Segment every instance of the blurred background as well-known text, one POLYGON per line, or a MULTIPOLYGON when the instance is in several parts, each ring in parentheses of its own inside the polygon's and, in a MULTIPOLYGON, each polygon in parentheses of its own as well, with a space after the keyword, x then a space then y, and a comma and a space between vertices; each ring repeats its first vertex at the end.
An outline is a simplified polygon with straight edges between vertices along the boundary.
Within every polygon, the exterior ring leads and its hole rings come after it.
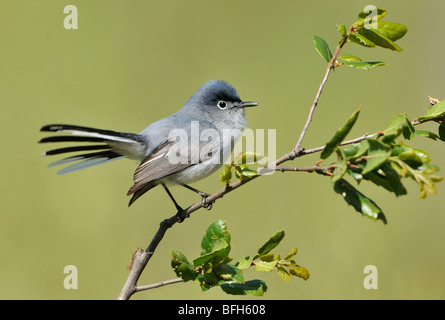
MULTIPOLYGON (((359 105, 363 106, 358 123, 348 137, 352 138, 383 129, 393 116, 404 111, 412 118, 422 115, 428 106, 428 96, 445 99, 443 16, 445 2, 425 0, 420 7, 402 0, 384 1, 280 1, 120 1, 112 0, 80 1, 4 1, 0 15, 0 60, 1 156, 0 299, 115 299, 129 274, 126 268, 136 247, 146 248, 162 220, 174 214, 173 206, 162 188, 152 190, 128 209, 126 193, 131 184, 136 162, 123 160, 62 176, 56 176, 57 168, 46 168, 51 159, 40 156, 49 146, 36 144, 44 135, 38 131, 43 124, 65 123, 138 133, 150 123, 177 111, 197 88, 209 79, 223 79, 233 84, 244 100, 258 101, 261 107, 247 110, 250 129, 277 129, 277 157, 294 147, 326 67, 325 62, 313 48, 312 35, 318 35, 327 40, 333 51, 339 39, 336 24, 354 24, 358 13, 369 3, 388 10, 385 20, 405 24, 409 33, 397 43, 405 50, 399 53, 380 48, 368 49, 350 44, 342 51, 368 60, 383 60, 390 65, 367 71, 341 67, 331 74, 303 144, 305 148, 321 146, 359 105), (63 29, 64 7, 71 4, 78 8, 78 30, 63 29), (78 269, 78 290, 66 290, 63 285, 65 265, 75 265, 78 269)), ((438 184, 438 194, 420 200, 417 185, 407 179, 408 195, 397 198, 382 189, 363 182, 359 189, 379 204, 388 218, 388 226, 363 217, 334 193, 328 179, 319 175, 303 173, 277 173, 256 180, 217 201, 212 211, 199 210, 183 223, 168 231, 138 283, 148 284, 177 277, 170 267, 170 250, 179 250, 191 259, 199 255, 201 237, 209 224, 219 219, 225 220, 232 235, 232 257, 236 259, 253 254, 262 243, 277 230, 285 229, 286 237, 275 251, 284 254, 297 246, 296 262, 309 269, 311 277, 307 282, 296 278, 283 282, 276 273, 258 274, 253 270, 244 272, 247 279, 264 278, 269 289, 262 299, 445 299, 444 182, 438 184), (365 265, 375 265, 378 270, 378 290, 366 290, 363 285, 365 265)), ((243 299, 252 297, 228 296, 217 287, 203 294, 196 283, 182 283, 136 294, 132 299, 243 299)), ((435 164, 445 169, 445 144, 418 137, 410 145, 426 150, 435 164)), ((193 186, 213 193, 223 187, 216 173, 193 186)), ((200 200, 185 188, 173 188, 174 197, 185 206, 200 200)), ((313 165, 319 158, 319 154, 298 159, 293 165, 313 165)), ((436 127, 426 123, 424 130, 436 127)))

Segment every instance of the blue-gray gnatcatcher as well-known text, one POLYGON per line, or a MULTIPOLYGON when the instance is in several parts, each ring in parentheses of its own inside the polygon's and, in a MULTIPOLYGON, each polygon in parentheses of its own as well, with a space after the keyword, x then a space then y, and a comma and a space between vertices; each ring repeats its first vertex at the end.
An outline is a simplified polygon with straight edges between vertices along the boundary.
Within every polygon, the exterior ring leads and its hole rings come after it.
POLYGON ((69 133, 73 135, 59 135, 42 138, 39 143, 58 142, 76 142, 101 143, 53 149, 44 153, 44 155, 52 155, 75 152, 82 153, 52 163, 48 166, 52 166, 71 163, 58 173, 62 174, 101 164, 114 160, 124 158, 136 159, 140 162, 134 174, 134 183, 126 195, 132 195, 129 206, 147 191, 160 184, 163 186, 179 212, 184 211, 174 199, 167 186, 171 184, 179 184, 201 195, 203 207, 211 208, 211 204, 206 203, 207 194, 187 185, 201 179, 216 171, 231 154, 234 144, 240 137, 247 124, 244 108, 259 105, 255 102, 243 102, 234 88, 228 82, 213 80, 206 83, 198 89, 178 112, 151 124, 139 134, 112 131, 72 125, 56 124, 43 126, 40 131, 47 132, 69 133), (84 151, 93 151, 88 153, 84 151))

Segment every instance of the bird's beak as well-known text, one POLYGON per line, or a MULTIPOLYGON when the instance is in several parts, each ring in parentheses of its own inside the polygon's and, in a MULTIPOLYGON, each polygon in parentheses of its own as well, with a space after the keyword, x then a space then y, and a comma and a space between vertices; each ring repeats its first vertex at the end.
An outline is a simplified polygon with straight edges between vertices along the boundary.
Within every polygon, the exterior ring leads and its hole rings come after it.
POLYGON ((248 101, 244 102, 240 102, 239 107, 242 108, 249 107, 253 107, 258 106, 258 103, 256 102, 251 101, 248 101))

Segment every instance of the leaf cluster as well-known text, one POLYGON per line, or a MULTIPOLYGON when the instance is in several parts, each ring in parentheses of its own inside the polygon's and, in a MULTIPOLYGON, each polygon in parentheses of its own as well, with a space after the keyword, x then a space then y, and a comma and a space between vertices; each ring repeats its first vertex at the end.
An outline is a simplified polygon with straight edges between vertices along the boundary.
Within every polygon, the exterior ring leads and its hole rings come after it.
POLYGON ((280 255, 275 255, 271 252, 281 241, 284 237, 284 231, 278 231, 267 240, 258 250, 257 254, 253 256, 247 256, 232 264, 233 259, 229 257, 231 236, 224 221, 218 220, 210 225, 203 236, 201 244, 202 251, 199 257, 195 258, 193 262, 189 262, 185 255, 178 251, 171 251, 172 260, 171 265, 177 276, 182 278, 185 281, 194 281, 198 282, 202 290, 206 291, 213 287, 218 286, 226 293, 234 295, 245 295, 262 296, 267 290, 267 286, 265 282, 257 279, 251 280, 244 280, 243 271, 253 265, 258 272, 269 272, 273 270, 277 270, 279 276, 285 280, 289 280, 291 275, 307 280, 309 277, 309 273, 307 269, 296 264, 293 258, 297 254, 297 249, 294 249, 281 260, 280 255))
POLYGON ((333 172, 327 171, 321 173, 331 177, 331 182, 335 192, 341 195, 345 201, 363 215, 376 220, 381 220, 386 224, 386 218, 380 207, 371 199, 359 191, 345 179, 346 174, 358 183, 364 180, 368 181, 393 193, 397 196, 406 195, 407 191, 402 182, 402 178, 410 178, 418 184, 421 198, 425 198, 427 194, 434 194, 436 190, 435 183, 443 179, 434 174, 439 170, 437 166, 430 164, 430 158, 425 151, 408 146, 403 140, 412 140, 416 135, 425 136, 432 139, 445 141, 444 132, 445 101, 436 104, 426 112, 424 116, 420 117, 415 121, 436 121, 439 125, 437 134, 429 131, 419 131, 414 129, 413 123, 406 114, 398 114, 388 123, 385 129, 372 137, 356 143, 342 147, 342 143, 356 122, 360 112, 360 108, 351 115, 326 144, 320 157, 323 161, 335 152, 337 156, 333 172), (399 138, 403 138, 402 141, 395 141, 399 138))
POLYGON ((220 172, 221 182, 226 184, 226 185, 230 184, 231 180, 234 174, 239 180, 244 180, 249 179, 259 174, 257 171, 249 168, 247 166, 248 163, 252 163, 260 160, 264 156, 254 152, 248 151, 240 154, 230 165, 224 165, 221 174, 220 172))
MULTIPOLYGON (((394 43, 407 34, 407 27, 399 23, 381 21, 386 15, 387 11, 383 9, 374 7, 375 10, 367 12, 361 11, 358 15, 358 20, 347 30, 344 24, 338 25, 338 30, 341 36, 337 49, 337 51, 347 43, 354 43, 368 48, 379 47, 388 49, 399 52, 403 50, 400 46, 394 43)), ((334 57, 336 60, 331 62, 337 67, 344 65, 358 69, 368 70, 375 67, 388 64, 381 61, 364 61, 360 58, 350 54, 346 54, 339 56, 333 56, 328 44, 325 40, 318 36, 313 36, 315 49, 329 64, 334 57)))

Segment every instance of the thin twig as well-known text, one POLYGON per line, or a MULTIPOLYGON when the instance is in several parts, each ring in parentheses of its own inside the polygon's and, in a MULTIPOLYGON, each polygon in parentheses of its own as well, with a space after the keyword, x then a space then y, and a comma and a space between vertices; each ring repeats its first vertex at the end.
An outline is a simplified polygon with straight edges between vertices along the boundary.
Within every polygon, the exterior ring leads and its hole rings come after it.
POLYGON ((179 283, 185 281, 181 278, 176 278, 174 279, 168 280, 159 282, 157 283, 146 285, 138 286, 135 288, 135 292, 137 292, 152 289, 160 287, 171 284, 179 283))
POLYGON ((312 166, 302 167, 282 166, 277 166, 275 169, 275 171, 285 172, 289 171, 300 172, 306 172, 323 171, 332 169, 336 167, 334 164, 333 165, 325 166, 312 166))
POLYGON ((313 115, 316 108, 323 89, 326 83, 331 72, 334 68, 336 64, 337 58, 341 50, 347 41, 349 36, 350 30, 346 36, 338 46, 336 51, 334 55, 330 61, 328 65, 323 79, 316 94, 315 98, 312 104, 305 124, 301 132, 295 147, 294 149, 294 153, 297 154, 300 152, 300 148, 304 137, 312 120, 313 115))

